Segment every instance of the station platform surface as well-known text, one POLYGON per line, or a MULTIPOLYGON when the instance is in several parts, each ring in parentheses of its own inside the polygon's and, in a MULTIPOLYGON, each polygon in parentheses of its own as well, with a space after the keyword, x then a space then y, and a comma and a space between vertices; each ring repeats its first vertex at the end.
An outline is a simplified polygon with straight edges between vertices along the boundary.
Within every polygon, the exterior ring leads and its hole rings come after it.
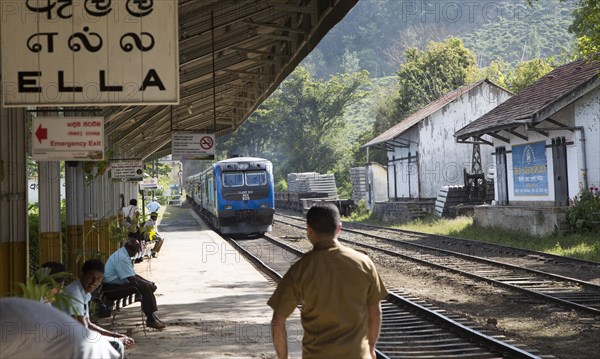
MULTIPOLYGON (((275 284, 269 281, 219 236, 208 228, 192 209, 169 206, 159 212, 158 228, 165 241, 158 257, 135 265, 136 273, 157 284, 158 317, 169 326, 161 331, 148 328, 145 335, 143 330, 139 303, 132 304, 117 314, 112 329, 132 336, 137 343, 125 352, 127 358, 276 358, 270 332, 271 309, 266 303, 275 288, 275 284)), ((288 320, 288 342, 291 358, 300 358, 302 333, 297 310, 288 320)))

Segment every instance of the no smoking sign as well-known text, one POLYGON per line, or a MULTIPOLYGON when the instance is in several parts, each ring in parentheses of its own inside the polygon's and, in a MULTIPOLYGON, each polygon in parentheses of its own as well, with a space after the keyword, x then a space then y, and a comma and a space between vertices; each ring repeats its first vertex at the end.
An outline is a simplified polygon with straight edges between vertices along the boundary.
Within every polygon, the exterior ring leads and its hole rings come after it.
POLYGON ((209 136, 205 136, 201 138, 200 143, 200 147, 205 150, 209 150, 213 148, 214 144, 214 140, 213 137, 209 136))
POLYGON ((214 159, 215 153, 215 145, 216 143, 214 134, 199 133, 191 132, 175 132, 172 136, 172 153, 173 159, 214 159))

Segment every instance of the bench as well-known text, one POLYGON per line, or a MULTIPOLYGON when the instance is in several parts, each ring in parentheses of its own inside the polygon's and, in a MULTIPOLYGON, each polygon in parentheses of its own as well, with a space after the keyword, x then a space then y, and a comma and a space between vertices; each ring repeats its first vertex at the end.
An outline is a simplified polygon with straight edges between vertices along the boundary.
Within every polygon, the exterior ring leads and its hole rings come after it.
MULTIPOLYGON (((109 299, 105 294, 118 291, 121 289, 107 290, 101 286, 96 293, 96 298, 95 298, 98 308, 97 312, 99 317, 103 318, 107 318, 111 317, 111 326, 114 326, 115 318, 116 314, 120 312, 120 310, 136 302, 141 302, 141 295, 136 287, 132 289, 136 290, 132 293, 124 295, 114 299, 109 299)), ((140 306, 141 317, 144 334, 147 338, 145 315, 140 306)))

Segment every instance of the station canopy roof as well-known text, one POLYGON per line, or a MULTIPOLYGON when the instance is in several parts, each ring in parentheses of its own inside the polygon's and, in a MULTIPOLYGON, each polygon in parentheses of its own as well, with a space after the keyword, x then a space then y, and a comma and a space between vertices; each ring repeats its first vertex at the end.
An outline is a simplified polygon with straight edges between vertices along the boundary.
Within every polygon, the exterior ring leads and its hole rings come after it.
POLYGON ((125 158, 149 160, 162 157, 171 153, 171 131, 195 131, 215 133, 217 137, 235 131, 313 49, 329 30, 345 16, 359 0, 179 0, 180 105, 170 106, 118 106, 99 108, 95 115, 105 117, 105 130, 115 158, 125 158))

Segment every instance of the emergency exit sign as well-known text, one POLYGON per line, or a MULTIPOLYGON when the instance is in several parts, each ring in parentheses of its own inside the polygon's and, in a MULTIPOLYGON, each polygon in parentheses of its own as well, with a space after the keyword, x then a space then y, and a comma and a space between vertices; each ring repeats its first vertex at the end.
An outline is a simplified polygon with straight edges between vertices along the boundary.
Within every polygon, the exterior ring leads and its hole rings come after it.
POLYGON ((104 160, 104 118, 100 117, 34 117, 32 123, 32 132, 31 136, 32 148, 32 156, 34 160, 41 161, 75 161, 79 160, 84 161, 104 160))

